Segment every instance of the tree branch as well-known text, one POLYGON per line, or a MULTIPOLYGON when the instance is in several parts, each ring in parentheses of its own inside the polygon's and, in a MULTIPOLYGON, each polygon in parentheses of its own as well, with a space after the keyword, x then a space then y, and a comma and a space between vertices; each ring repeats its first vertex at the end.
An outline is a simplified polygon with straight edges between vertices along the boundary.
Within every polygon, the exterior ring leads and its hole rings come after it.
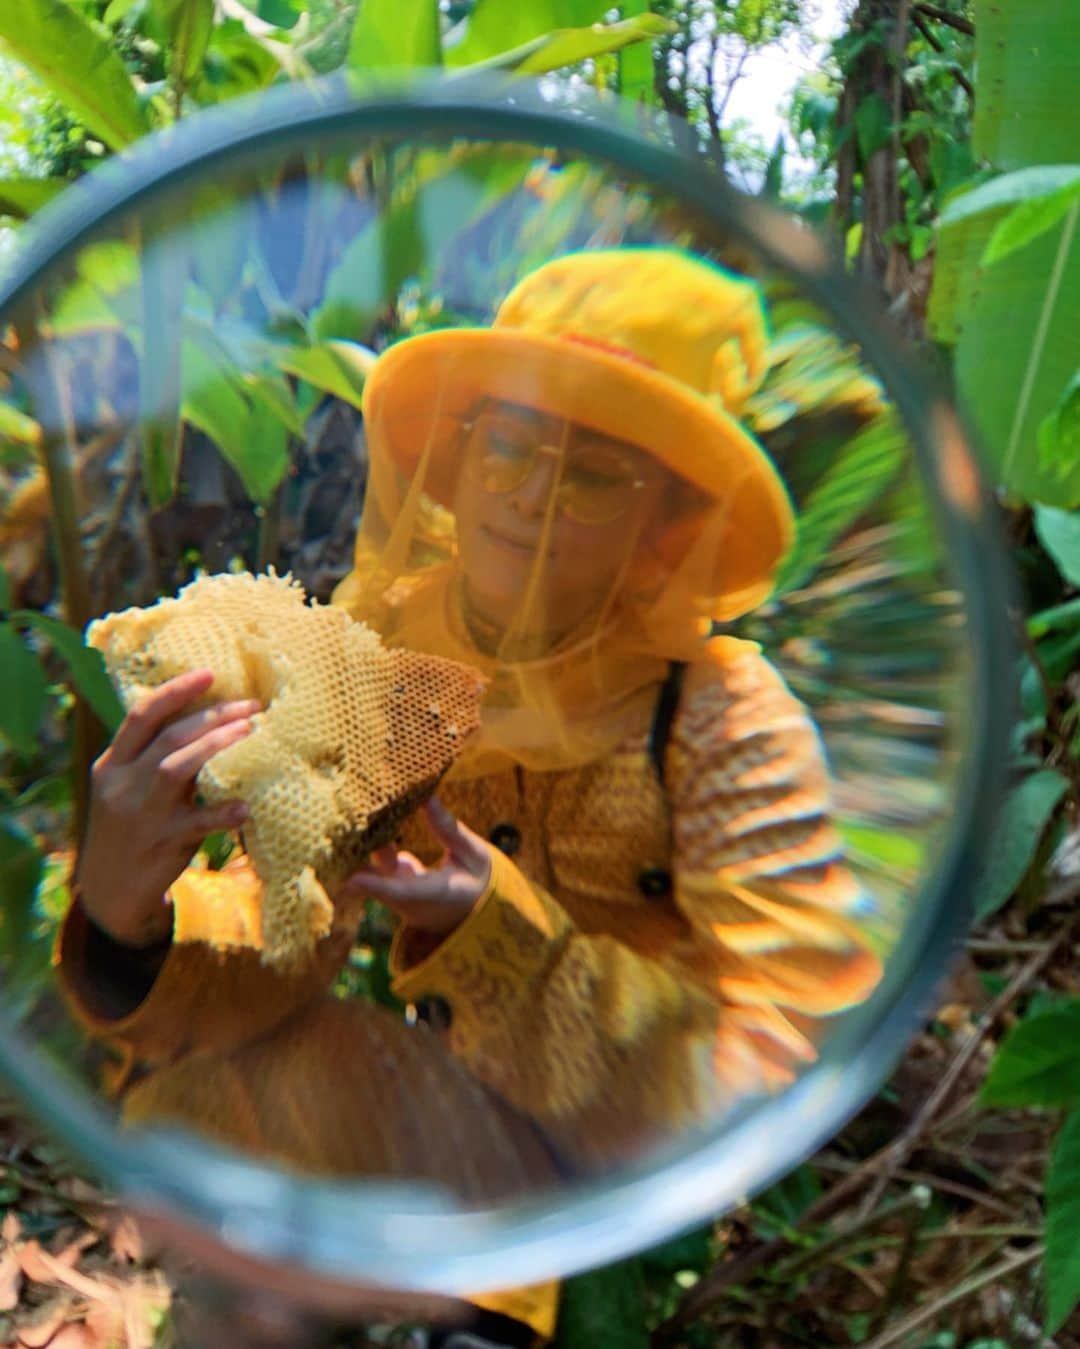
MULTIPOLYGON (((920 13, 921 6, 916 6, 912 13, 912 20, 924 38, 933 49, 940 54, 944 54, 944 46, 933 33, 920 13)), ((954 64, 950 68, 953 75, 973 104, 975 96, 975 91, 971 82, 960 68, 954 64)))
POLYGON ((975 32, 974 25, 968 20, 932 4, 920 2, 914 7, 920 14, 939 22, 969 36, 974 36, 975 32))

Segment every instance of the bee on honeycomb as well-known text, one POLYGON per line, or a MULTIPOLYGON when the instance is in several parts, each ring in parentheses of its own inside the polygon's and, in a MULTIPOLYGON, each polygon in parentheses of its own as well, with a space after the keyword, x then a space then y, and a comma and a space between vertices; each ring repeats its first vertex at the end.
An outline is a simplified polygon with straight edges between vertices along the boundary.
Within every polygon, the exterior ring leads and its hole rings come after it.
POLYGON ((256 698, 264 709, 253 717, 251 735, 217 753, 200 771, 196 788, 209 805, 239 798, 249 809, 243 843, 266 890, 262 910, 262 959, 277 969, 301 968, 333 923, 332 893, 433 791, 477 726, 485 681, 475 669, 446 659, 384 646, 377 634, 336 607, 308 602, 301 584, 272 573, 204 576, 155 605, 114 613, 89 625, 86 640, 102 654, 128 708, 171 677, 199 667, 214 671, 214 682, 197 706, 238 699, 256 698))

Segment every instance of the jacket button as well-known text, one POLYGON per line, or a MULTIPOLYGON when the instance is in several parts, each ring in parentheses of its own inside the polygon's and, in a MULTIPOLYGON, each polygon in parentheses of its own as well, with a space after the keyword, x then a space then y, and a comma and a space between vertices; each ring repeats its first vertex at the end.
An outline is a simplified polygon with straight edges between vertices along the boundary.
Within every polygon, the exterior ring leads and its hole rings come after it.
POLYGON ((450 1027, 452 1020, 452 1011, 450 1005, 446 999, 437 995, 430 995, 418 999, 415 1004, 417 1019, 435 1030, 444 1030, 450 1027))
POLYGON ((520 831, 513 823, 499 823, 494 826, 489 834, 489 841, 504 854, 510 857, 514 856, 520 849, 522 839, 520 831))
POLYGON ((640 892, 646 897, 652 899, 657 899, 669 896, 672 890, 672 882, 670 872, 662 867, 647 867, 640 872, 637 879, 637 885, 640 892))

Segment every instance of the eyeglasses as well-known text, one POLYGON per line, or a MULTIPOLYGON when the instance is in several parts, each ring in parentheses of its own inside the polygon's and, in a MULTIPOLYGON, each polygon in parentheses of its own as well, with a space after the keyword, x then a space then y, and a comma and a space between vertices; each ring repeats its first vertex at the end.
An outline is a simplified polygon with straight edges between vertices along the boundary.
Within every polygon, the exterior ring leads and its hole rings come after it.
POLYGON ((572 427, 565 447, 544 443, 546 427, 499 411, 484 411, 466 424, 466 468, 488 493, 507 494, 520 489, 532 475, 542 455, 558 460, 556 494, 558 507, 567 518, 579 524, 599 525, 613 522, 626 513, 645 484, 634 461, 632 447, 621 448, 619 443, 603 437, 585 427, 572 427))

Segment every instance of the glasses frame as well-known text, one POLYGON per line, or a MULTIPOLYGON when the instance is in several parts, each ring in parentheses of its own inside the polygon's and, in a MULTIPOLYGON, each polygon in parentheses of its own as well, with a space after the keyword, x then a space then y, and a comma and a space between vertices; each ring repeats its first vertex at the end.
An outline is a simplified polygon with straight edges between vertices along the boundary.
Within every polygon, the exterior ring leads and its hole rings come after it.
POLYGON ((1001 799, 1014 697, 1014 652, 1006 616, 1014 594, 991 498, 981 483, 961 422, 872 302, 814 235, 760 202, 741 198, 699 158, 689 161, 687 133, 664 120, 652 125, 640 111, 580 104, 564 111, 542 87, 461 75, 376 87, 366 74, 270 91, 199 115, 147 139, 58 198, 30 226, 0 293, 0 322, 32 315, 35 292, 102 228, 175 192, 278 156, 301 155, 315 144, 351 149, 365 142, 446 144, 455 139, 536 144, 599 161, 636 181, 650 183, 790 277, 863 352, 904 420, 956 585, 965 598, 971 687, 962 766, 951 805, 951 830, 917 898, 904 937, 875 993, 838 1026, 821 1058, 790 1090, 608 1177, 586 1180, 529 1200, 481 1211, 461 1209, 443 1194, 408 1185, 305 1179, 167 1129, 119 1131, 111 1114, 41 1056, 8 1007, 0 1005, 0 1074, 24 1106, 138 1213, 155 1216, 175 1238, 214 1255, 222 1270, 296 1288, 298 1271, 331 1291, 381 1287, 453 1294, 535 1282, 621 1258, 730 1209, 795 1167, 832 1137, 883 1082, 932 1004, 933 992, 971 915, 971 891, 1001 799))
MULTIPOLYGON (((510 496, 521 490, 535 472, 538 457, 546 454, 563 462, 553 489, 559 512, 575 524, 587 527, 602 527, 625 517, 635 503, 632 494, 617 511, 600 519, 588 519, 572 509, 570 502, 570 485, 565 475, 571 465, 572 455, 570 450, 547 442, 538 434, 530 446, 530 456, 527 460, 520 480, 504 488, 492 487, 485 479, 480 468, 469 469, 469 460, 474 455, 481 457, 481 451, 472 445, 472 435, 485 416, 500 412, 499 408, 484 408, 461 423, 463 435, 465 471, 477 481, 482 490, 493 496, 510 496)), ((645 478, 629 477, 624 484, 631 493, 640 491, 647 486, 645 478)))

